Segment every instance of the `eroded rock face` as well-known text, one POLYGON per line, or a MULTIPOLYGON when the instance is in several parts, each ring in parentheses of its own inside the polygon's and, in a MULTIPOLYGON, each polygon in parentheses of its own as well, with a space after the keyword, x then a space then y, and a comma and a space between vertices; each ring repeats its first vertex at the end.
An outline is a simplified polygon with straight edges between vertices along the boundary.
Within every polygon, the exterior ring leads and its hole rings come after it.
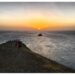
POLYGON ((24 45, 21 41, 17 40, 12 40, 14 41, 9 41, 0 45, 0 72, 28 72, 26 73, 33 72, 75 72, 75 71, 71 69, 59 64, 54 61, 52 61, 44 57, 42 57, 42 56, 32 52, 29 48, 26 47, 26 45, 24 45))

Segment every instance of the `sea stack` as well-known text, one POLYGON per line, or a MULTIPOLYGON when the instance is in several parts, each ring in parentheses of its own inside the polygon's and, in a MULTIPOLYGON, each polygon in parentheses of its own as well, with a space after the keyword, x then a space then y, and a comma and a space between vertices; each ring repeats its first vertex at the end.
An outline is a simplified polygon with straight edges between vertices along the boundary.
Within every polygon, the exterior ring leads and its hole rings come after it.
POLYGON ((44 36, 41 34, 41 33, 37 35, 39 36, 44 36))

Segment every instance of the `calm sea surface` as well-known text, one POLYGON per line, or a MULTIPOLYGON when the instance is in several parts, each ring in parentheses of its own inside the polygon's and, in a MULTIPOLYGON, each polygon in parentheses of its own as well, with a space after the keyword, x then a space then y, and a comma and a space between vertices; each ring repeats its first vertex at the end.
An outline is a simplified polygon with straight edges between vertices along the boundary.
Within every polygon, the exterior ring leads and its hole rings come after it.
POLYGON ((23 43, 27 45, 27 47, 29 47, 32 51, 37 53, 43 56, 56 61, 67 66, 75 69, 75 31, 72 31, 70 32, 71 31, 67 32, 69 31, 65 32, 66 31, 62 32, 50 32, 48 31, 44 32, 40 32, 44 35, 42 36, 38 36, 39 32, 19 32, 5 31, 0 31, 0 44, 5 42, 9 40, 20 39, 23 43))

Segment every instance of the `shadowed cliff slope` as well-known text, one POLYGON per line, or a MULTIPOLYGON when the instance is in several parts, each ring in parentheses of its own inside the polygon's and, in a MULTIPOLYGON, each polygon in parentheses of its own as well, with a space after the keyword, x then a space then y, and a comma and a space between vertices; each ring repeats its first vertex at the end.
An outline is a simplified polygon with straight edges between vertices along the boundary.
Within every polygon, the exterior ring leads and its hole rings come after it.
POLYGON ((16 72, 20 72, 31 73, 45 72, 43 73, 48 72, 54 72, 52 73, 57 72, 62 72, 60 73, 65 72, 67 72, 65 73, 70 72, 75 72, 75 71, 69 68, 57 63, 57 62, 50 60, 40 55, 33 52, 28 48, 27 49, 26 45, 24 45, 21 41, 15 40, 13 41, 9 41, 0 45, 0 72, 14 72, 12 73, 16 72))

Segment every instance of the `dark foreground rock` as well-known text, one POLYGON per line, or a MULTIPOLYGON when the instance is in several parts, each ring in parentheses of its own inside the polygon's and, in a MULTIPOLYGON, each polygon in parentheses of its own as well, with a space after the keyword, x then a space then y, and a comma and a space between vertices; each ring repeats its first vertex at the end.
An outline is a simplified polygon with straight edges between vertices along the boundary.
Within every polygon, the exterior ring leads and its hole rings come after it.
POLYGON ((62 73, 66 72, 64 73, 71 72, 75 72, 75 70, 73 70, 69 68, 57 63, 57 62, 50 60, 40 55, 33 52, 28 48, 21 42, 17 40, 13 41, 9 41, 0 45, 0 72, 6 73, 6 72, 10 73, 8 72, 13 73, 19 73, 17 72, 22 73, 22 72, 29 73, 39 73, 43 72, 44 73, 48 72, 49 74, 49 72, 52 73, 50 72, 54 73, 58 72, 62 73))

